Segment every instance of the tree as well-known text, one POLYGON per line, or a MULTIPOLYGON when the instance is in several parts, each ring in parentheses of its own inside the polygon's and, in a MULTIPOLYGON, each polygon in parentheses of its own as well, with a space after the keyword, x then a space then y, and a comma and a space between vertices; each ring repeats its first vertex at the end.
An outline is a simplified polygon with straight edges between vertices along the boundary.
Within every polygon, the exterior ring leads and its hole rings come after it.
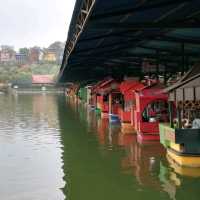
POLYGON ((27 48, 20 48, 19 51, 19 53, 27 55, 29 54, 29 49, 27 48))

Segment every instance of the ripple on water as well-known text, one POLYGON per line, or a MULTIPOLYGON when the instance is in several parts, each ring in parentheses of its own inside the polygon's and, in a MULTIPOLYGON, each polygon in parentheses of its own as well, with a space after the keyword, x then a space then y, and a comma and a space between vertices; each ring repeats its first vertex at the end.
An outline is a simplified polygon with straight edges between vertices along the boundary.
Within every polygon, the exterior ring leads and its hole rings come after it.
POLYGON ((41 95, 28 96, 24 95, 20 96, 16 99, 12 96, 1 95, 0 98, 0 175, 0 199, 4 200, 28 200, 26 199, 50 200, 65 199, 64 195, 60 189, 60 188, 64 187, 62 163, 61 155, 62 155, 61 143, 57 111, 57 97, 52 95, 46 96, 45 100, 41 95))

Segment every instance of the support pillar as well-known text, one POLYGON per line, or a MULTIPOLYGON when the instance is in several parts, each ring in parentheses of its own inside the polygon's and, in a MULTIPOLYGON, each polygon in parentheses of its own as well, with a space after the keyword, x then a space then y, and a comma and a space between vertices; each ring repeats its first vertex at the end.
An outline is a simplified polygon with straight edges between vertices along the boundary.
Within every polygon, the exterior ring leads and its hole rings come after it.
POLYGON ((174 113, 173 109, 174 111, 173 103, 171 100, 169 103, 169 112, 170 126, 172 128, 174 128, 173 117, 173 111, 174 113))
POLYGON ((181 129, 182 127, 181 114, 181 110, 178 106, 177 111, 178 124, 178 128, 181 129))
POLYGON ((109 96, 109 114, 112 114, 112 93, 110 93, 109 96))

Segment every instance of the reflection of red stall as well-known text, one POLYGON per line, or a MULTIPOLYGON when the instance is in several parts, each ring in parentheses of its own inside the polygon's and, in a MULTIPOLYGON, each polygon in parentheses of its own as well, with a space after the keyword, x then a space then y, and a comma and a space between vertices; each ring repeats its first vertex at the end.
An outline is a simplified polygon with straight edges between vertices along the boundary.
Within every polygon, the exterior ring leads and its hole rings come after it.
POLYGON ((165 152, 164 148, 158 142, 156 143, 151 144, 141 145, 137 142, 137 137, 133 135, 131 135, 133 136, 128 138, 126 137, 123 139, 126 152, 125 156, 123 157, 121 161, 121 165, 123 172, 127 174, 128 173, 133 174, 136 178, 139 184, 149 186, 159 190, 161 190, 161 187, 160 182, 158 178, 157 179, 160 167, 160 162, 165 152), (157 176, 154 175, 157 173, 157 176))
POLYGON ((108 124, 108 119, 104 118, 102 119, 98 119, 98 123, 97 130, 99 142, 101 145, 105 145, 106 143, 106 138, 108 131, 108 127, 109 129, 108 124))
POLYGON ((145 87, 144 86, 144 85, 139 82, 135 80, 125 80, 127 81, 123 81, 120 86, 120 91, 123 97, 123 101, 122 106, 120 109, 120 114, 119 112, 121 122, 122 132, 125 133, 135 133, 134 124, 131 124, 131 119, 133 115, 133 107, 135 107, 135 93, 133 93, 134 90, 138 90, 145 87))
POLYGON ((152 140, 159 140, 159 122, 166 122, 168 121, 167 100, 167 96, 159 85, 155 85, 153 86, 148 86, 144 88, 134 92, 136 100, 136 106, 134 112, 134 116, 132 120, 136 130, 137 130, 138 136, 139 141, 152 140))
POLYGON ((121 146, 125 146, 126 147, 132 145, 134 142, 134 145, 137 141, 137 139, 135 135, 131 134, 127 134, 119 133, 118 140, 118 145, 121 146))

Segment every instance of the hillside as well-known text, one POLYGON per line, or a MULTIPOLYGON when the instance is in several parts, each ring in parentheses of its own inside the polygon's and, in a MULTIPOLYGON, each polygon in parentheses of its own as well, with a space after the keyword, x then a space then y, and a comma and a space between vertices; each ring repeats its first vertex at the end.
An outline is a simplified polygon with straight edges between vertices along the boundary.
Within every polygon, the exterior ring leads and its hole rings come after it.
POLYGON ((18 83, 27 84, 31 83, 32 77, 33 74, 44 75, 54 75, 56 79, 60 66, 55 64, 34 64, 32 65, 26 65, 22 67, 14 66, 0 66, 0 83, 18 83))

